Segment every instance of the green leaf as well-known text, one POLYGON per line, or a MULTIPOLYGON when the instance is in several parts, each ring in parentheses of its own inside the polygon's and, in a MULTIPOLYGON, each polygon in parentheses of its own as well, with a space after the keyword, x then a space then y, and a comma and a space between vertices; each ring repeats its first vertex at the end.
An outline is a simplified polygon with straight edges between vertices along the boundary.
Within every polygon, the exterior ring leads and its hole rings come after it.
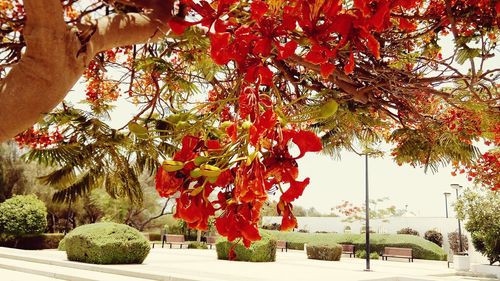
POLYGON ((139 138, 143 138, 147 137, 148 131, 148 130, 146 127, 142 126, 135 122, 130 122, 128 126, 129 130, 139 138))
POLYGON ((458 49, 457 53, 456 60, 459 64, 463 64, 466 60, 471 59, 476 57, 480 57, 481 53, 481 49, 474 48, 470 48, 466 46, 465 46, 462 48, 458 49))

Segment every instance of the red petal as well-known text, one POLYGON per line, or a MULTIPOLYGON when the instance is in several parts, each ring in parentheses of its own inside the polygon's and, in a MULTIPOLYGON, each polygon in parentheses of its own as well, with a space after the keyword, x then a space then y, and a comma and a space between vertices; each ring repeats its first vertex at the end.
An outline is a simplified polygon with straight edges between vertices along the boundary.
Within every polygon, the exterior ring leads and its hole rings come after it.
POLYGON ((306 186, 310 183, 310 179, 306 178, 303 182, 298 181, 294 181, 290 182, 290 187, 282 194, 281 199, 283 201, 289 203, 293 201, 301 196, 306 186))
POLYGON ((358 9, 362 12, 363 15, 369 15, 370 13, 369 1, 363 0, 354 0, 354 7, 358 9))
POLYGON ((258 72, 259 72, 260 83, 263 85, 270 86, 272 86, 273 83, 272 82, 273 73, 272 72, 267 66, 262 66, 264 67, 260 67, 258 72))
POLYGON ((377 59, 380 59, 380 45, 379 43, 372 34, 368 34, 367 37, 367 41, 368 39, 367 45, 368 47, 377 59))
POLYGON ((399 28, 404 31, 409 31, 407 32, 415 31, 417 26, 408 20, 404 18, 400 18, 399 21, 399 28))
POLYGON ((227 23, 225 21, 218 19, 217 19, 214 24, 214 29, 216 33, 222 33, 227 31, 227 23))
POLYGON ((327 62, 329 58, 329 57, 333 56, 334 53, 328 49, 319 45, 313 45, 313 46, 309 52, 305 57, 305 60, 315 64, 322 64, 327 62))
POLYGON ((171 29, 176 35, 180 35, 184 33, 185 29, 192 25, 194 25, 193 24, 180 19, 175 18, 171 20, 168 23, 171 29))
POLYGON ((281 224, 280 230, 285 231, 287 231, 295 228, 298 226, 297 221, 295 217, 291 211, 289 203, 288 205, 286 205, 283 211, 282 223, 281 224))
POLYGON ((225 53, 225 48, 229 45, 230 37, 231 39, 231 34, 226 32, 222 33, 215 33, 210 35, 211 45, 211 56, 215 63, 222 65, 226 64, 228 63, 230 59, 226 51, 225 53))
POLYGON ((217 150, 221 148, 220 142, 217 140, 207 140, 206 143, 207 148, 210 150, 217 150))
POLYGON ((295 159, 303 157, 305 153, 310 152, 318 152, 322 150, 322 146, 321 141, 316 134, 310 131, 297 131, 283 130, 283 141, 285 146, 289 139, 299 147, 300 153, 295 159))
POLYGON ((378 6, 377 9, 376 13, 372 16, 371 21, 372 25, 380 32, 382 28, 387 21, 389 21, 389 5, 390 5, 389 1, 385 1, 383 4, 378 6))
POLYGON ((247 224, 241 231, 243 238, 251 242, 252 241, 260 240, 261 238, 261 237, 258 230, 256 226, 249 224, 247 224))
POLYGON ((286 59, 295 53, 295 51, 298 46, 297 42, 293 41, 291 41, 282 46, 278 46, 278 58, 281 59, 286 59))
POLYGON ((260 55, 259 54, 265 57, 269 55, 271 51, 272 45, 270 40, 266 38, 262 38, 258 40, 254 46, 252 53, 256 55, 260 55))
POLYGON ((265 2, 261 1, 253 1, 251 5, 251 18, 254 20, 259 21, 262 17, 268 10, 269 7, 268 6, 265 2))
POLYGON ((340 42, 338 47, 343 47, 346 43, 349 38, 349 36, 353 27, 354 16, 349 14, 342 14, 334 18, 335 25, 333 25, 334 31, 340 34, 342 38, 341 42, 340 42))
POLYGON ((156 189, 159 195, 162 197, 168 198, 169 197, 179 190, 182 185, 183 181, 182 179, 178 178, 177 179, 173 173, 171 174, 163 169, 164 168, 160 167, 157 172, 156 177, 156 189))
POLYGON ((233 143, 235 143, 237 139, 237 127, 235 123, 233 123, 228 127, 226 128, 226 132, 230 138, 233 143))
POLYGON ((258 130, 256 126, 254 125, 252 125, 249 130, 249 141, 254 147, 257 146, 258 140, 259 142, 260 135, 258 130))
POLYGON ((321 74, 323 78, 327 79, 333 72, 335 68, 335 66, 331 63, 325 63, 321 65, 321 74))
POLYGON ((350 74, 354 71, 354 54, 352 50, 351 50, 349 62, 345 65, 344 70, 345 74, 349 75, 350 74))

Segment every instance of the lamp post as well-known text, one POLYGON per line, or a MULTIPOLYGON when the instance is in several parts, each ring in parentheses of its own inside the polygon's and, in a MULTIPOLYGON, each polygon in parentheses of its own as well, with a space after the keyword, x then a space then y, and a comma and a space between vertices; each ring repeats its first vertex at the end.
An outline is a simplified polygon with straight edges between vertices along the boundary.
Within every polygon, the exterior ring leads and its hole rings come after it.
POLYGON ((369 195, 368 174, 368 153, 366 153, 365 156, 365 219, 366 223, 365 232, 366 250, 365 248, 366 254, 366 267, 365 271, 370 271, 370 240, 369 215, 370 211, 369 204, 369 195))
MULTIPOLYGON (((456 219, 458 220, 458 227, 459 249, 461 255, 463 252, 462 234, 461 233, 461 224, 460 219, 456 219)), ((461 185, 457 184, 451 184, 451 188, 456 190, 457 201, 459 198, 459 189, 463 188, 462 187, 461 185)))
POLYGON ((449 192, 444 192, 445 202, 445 210, 446 218, 450 217, 448 215, 448 197, 452 194, 449 192))

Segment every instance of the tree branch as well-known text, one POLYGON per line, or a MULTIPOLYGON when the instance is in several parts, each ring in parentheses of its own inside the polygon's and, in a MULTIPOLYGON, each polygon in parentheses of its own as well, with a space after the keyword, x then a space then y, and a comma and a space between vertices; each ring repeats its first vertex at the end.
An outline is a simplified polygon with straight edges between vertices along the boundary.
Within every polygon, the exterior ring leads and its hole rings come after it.
POLYGON ((95 31, 86 42, 81 43, 78 34, 78 30, 69 28, 64 21, 62 4, 59 0, 25 0, 26 23, 23 35, 26 40, 26 51, 19 62, 15 64, 0 85, 0 142, 5 141, 31 126, 42 118, 61 102, 83 73, 86 66, 98 52, 117 47, 159 40, 168 30, 166 23, 172 16, 173 0, 152 0, 148 1, 140 0, 130 1, 149 9, 144 13, 133 13, 105 16, 95 21, 95 31))

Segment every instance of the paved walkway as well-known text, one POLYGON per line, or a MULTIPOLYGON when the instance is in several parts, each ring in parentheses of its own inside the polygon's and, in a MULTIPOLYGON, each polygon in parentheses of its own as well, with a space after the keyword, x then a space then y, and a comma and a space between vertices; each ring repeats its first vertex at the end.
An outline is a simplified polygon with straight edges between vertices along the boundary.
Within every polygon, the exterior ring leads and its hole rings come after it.
MULTIPOLYGON (((456 276, 453 270, 447 268, 446 262, 417 260, 413 263, 409 263, 403 259, 389 261, 373 260, 371 264, 372 272, 364 272, 365 260, 347 257, 343 256, 340 262, 309 260, 303 251, 278 252, 277 261, 273 263, 256 263, 221 261, 216 259, 215 250, 169 249, 153 249, 143 265, 92 265, 67 261, 65 253, 55 250, 27 251, 4 248, 0 248, 0 269, 2 265, 2 260, 14 263, 28 263, 24 266, 29 268, 33 264, 43 264, 44 268, 49 272, 53 269, 59 273, 51 277, 67 280, 137 280, 222 281, 268 281, 285 280, 289 281, 320 280, 337 280, 341 281, 360 280, 415 281, 423 280, 428 281, 440 280, 447 281, 496 280, 485 278, 479 278, 468 276, 456 276)), ((9 269, 7 265, 3 269, 9 269)))

